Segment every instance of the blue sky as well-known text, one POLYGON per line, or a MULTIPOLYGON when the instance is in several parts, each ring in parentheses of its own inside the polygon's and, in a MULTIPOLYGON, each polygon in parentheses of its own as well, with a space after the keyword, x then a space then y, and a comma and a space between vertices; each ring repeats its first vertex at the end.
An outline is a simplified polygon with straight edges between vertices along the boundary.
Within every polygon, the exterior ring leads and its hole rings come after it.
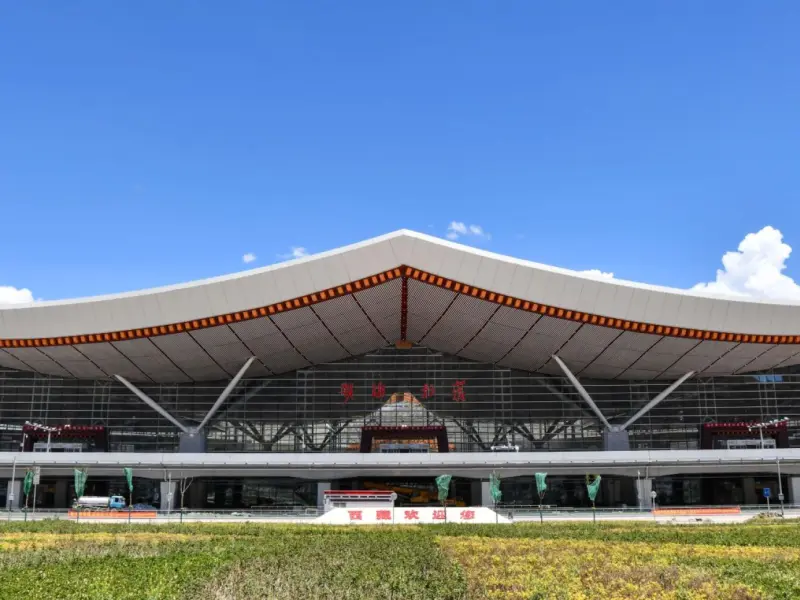
POLYGON ((487 235, 464 235, 459 240, 502 253, 574 269, 599 269, 622 278, 685 288, 714 279, 724 252, 735 250, 746 235, 773 226, 746 248, 726 286, 743 293, 793 295, 798 287, 785 276, 799 273, 785 248, 800 245, 800 118, 800 3, 792 1, 558 2, 311 2, 147 2, 6 2, 0 22, 0 199, 3 228, 0 285, 29 289, 35 298, 52 299, 124 291, 223 274, 274 262, 297 246, 314 253, 405 227, 444 237, 451 222, 479 226, 487 235))

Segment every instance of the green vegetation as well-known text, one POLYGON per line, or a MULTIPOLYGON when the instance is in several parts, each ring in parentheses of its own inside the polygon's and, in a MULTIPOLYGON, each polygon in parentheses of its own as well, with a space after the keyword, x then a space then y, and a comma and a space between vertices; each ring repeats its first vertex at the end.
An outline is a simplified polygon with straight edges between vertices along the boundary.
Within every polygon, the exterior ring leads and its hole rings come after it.
POLYGON ((37 600, 156 600, 207 598, 219 600, 259 599, 419 600, 554 599, 743 600, 800 598, 800 523, 762 523, 749 525, 685 526, 639 523, 519 524, 511 526, 445 525, 425 527, 334 527, 242 524, 142 525, 85 525, 52 520, 48 522, 0 524, 0 597, 37 600))

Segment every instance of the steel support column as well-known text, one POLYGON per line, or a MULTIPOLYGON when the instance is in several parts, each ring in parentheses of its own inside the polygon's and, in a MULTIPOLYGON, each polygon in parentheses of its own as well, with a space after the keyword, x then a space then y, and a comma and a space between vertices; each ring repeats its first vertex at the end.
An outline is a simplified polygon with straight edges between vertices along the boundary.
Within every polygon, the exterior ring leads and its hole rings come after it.
POLYGON ((256 357, 250 357, 225 388, 198 426, 190 427, 183 423, 171 414, 159 404, 123 377, 115 374, 116 379, 124 385, 147 405, 160 414, 181 430, 179 452, 201 453, 206 451, 206 442, 203 430, 206 425, 219 409, 239 382, 256 357))
POLYGON ((629 437, 627 429, 643 416, 669 396, 672 392, 693 375, 694 371, 688 372, 657 395, 622 425, 611 425, 607 419, 574 374, 569 369, 565 363, 557 356, 553 355, 553 359, 559 366, 578 392, 605 427, 604 436, 605 451, 625 451, 629 449, 629 437))

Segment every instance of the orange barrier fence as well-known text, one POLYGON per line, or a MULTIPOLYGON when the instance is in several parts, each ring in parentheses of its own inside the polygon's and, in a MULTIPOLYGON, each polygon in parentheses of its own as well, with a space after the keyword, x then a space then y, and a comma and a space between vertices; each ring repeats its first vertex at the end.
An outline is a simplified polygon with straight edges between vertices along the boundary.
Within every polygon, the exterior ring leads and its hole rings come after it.
POLYGON ((90 511, 80 511, 70 510, 67 515, 71 518, 79 518, 79 516, 83 518, 100 519, 127 519, 129 516, 133 519, 154 519, 158 517, 157 512, 153 511, 132 511, 129 513, 126 511, 90 511))
POLYGON ((713 515, 720 515, 741 514, 741 507, 721 507, 719 508, 666 508, 656 509, 652 512, 657 516, 690 516, 713 515))

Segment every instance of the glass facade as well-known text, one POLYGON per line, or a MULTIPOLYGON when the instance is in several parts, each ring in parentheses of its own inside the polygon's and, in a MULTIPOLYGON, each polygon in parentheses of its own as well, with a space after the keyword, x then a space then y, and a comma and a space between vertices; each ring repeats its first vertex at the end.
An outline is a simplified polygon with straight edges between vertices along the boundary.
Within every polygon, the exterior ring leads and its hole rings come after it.
MULTIPOLYGON (((243 380, 211 422, 207 430, 208 452, 361 452, 364 427, 384 429, 371 443, 370 451, 384 452, 556 451, 603 450, 603 434, 597 419, 566 378, 518 371, 450 356, 419 347, 406 350, 390 348, 345 361, 317 366, 274 377, 243 380), (391 428, 420 427, 418 438, 395 439, 391 428), (446 448, 441 445, 430 431, 446 431, 446 448)), ((114 380, 87 381, 0 370, 0 452, 20 449, 25 421, 51 426, 99 426, 105 431, 102 445, 91 435, 80 439, 59 438, 60 451, 174 452, 178 450, 178 429, 114 380)), ((800 418, 800 375, 790 372, 714 377, 697 376, 683 383, 673 394, 629 428, 631 449, 699 449, 703 424, 767 420, 779 417, 789 417, 787 446, 800 446, 795 432, 800 418)), ((672 381, 581 381, 611 424, 624 423, 672 381)), ((143 392, 189 426, 201 422, 228 381, 185 384, 137 384, 143 392)))

